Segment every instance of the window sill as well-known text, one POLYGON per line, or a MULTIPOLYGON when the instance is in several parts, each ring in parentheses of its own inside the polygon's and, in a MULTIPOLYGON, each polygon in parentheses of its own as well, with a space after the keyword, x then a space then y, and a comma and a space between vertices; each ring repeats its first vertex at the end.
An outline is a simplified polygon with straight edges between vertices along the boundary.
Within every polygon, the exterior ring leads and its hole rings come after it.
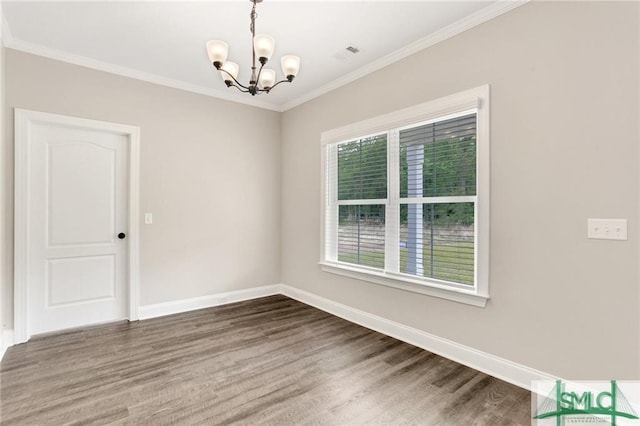
POLYGON ((392 274, 370 268, 354 266, 335 262, 324 261, 319 263, 322 271, 398 289, 440 298, 456 302, 484 308, 489 298, 489 295, 481 295, 472 290, 425 282, 417 279, 412 279, 399 274, 392 274))

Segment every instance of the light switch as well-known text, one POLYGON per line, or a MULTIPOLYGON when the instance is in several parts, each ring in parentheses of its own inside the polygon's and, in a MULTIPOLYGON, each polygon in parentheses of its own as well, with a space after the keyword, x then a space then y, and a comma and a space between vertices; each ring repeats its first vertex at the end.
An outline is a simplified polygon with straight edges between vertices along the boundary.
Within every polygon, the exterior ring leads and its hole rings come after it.
POLYGON ((147 224, 152 224, 153 222, 153 220, 152 213, 145 213, 144 216, 144 223, 147 224))
POLYGON ((588 238, 593 239, 623 240, 627 240, 627 219, 588 219, 588 238))

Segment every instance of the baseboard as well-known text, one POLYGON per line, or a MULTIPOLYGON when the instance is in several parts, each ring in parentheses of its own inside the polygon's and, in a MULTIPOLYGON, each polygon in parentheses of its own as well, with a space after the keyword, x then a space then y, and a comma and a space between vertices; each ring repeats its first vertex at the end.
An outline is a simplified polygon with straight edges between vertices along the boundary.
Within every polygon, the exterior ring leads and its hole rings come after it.
POLYGON ((437 354, 525 389, 531 390, 531 381, 536 380, 558 380, 560 379, 520 364, 475 349, 393 321, 338 303, 322 297, 284 284, 279 286, 281 294, 357 324, 437 354))
POLYGON ((206 308, 258 298, 278 294, 280 293, 280 284, 252 288, 192 298, 173 301, 139 307, 139 319, 141 320, 206 308))
MULTIPOLYGON (((559 380, 559 378, 508 360, 440 337, 351 307, 284 284, 271 285, 204 296, 150 305, 139 306, 139 318, 142 320, 253 299, 272 295, 281 294, 349 321, 437 354, 525 389, 531 390, 531 381, 536 380, 559 380)), ((13 345, 13 330, 5 330, 0 336, 0 360, 8 348, 13 345)))
POLYGON ((4 329, 0 334, 0 362, 5 354, 8 348, 14 345, 13 330, 8 330, 4 329))

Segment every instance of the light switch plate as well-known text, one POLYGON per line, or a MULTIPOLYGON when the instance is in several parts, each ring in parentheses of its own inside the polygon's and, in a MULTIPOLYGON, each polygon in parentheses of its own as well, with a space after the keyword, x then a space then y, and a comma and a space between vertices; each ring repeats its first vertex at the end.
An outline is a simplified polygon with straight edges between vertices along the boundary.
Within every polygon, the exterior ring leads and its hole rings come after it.
POLYGON ((627 219, 588 219, 588 238, 593 239, 623 240, 627 240, 627 219))
POLYGON ((145 213, 144 216, 144 223, 147 224, 152 224, 153 222, 152 213, 145 213))

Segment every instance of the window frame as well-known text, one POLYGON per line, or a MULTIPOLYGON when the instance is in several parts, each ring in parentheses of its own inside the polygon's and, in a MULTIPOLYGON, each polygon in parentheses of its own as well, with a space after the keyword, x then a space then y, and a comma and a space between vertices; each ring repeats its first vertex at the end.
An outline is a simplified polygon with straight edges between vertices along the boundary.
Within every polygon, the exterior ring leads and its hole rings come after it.
POLYGON ((383 115, 323 132, 321 138, 321 226, 320 267, 323 271, 394 288, 441 298, 484 308, 489 298, 490 176, 490 85, 485 85, 383 115), (474 228, 475 248, 475 282, 473 286, 395 272, 389 267, 398 261, 399 250, 396 246, 399 240, 399 227, 386 219, 395 208, 399 209, 402 202, 399 189, 399 130, 406 128, 462 115, 472 111, 476 111, 476 191, 474 228), (337 253, 332 251, 337 240, 337 220, 330 220, 329 213, 338 204, 337 177, 331 178, 329 157, 337 154, 337 144, 387 133, 387 198, 379 201, 385 205, 385 269, 380 269, 337 261, 337 253), (336 199, 329 200, 329 194, 336 199))

